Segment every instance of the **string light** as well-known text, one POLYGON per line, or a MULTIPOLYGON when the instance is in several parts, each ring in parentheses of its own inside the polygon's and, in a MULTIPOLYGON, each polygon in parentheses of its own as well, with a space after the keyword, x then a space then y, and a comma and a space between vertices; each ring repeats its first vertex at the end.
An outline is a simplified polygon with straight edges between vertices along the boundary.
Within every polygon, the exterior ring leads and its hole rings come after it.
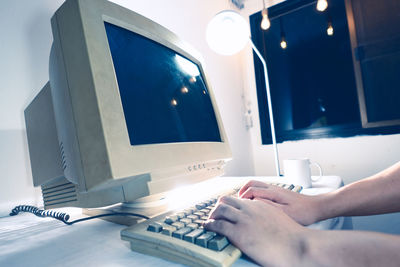
POLYGON ((282 49, 286 49, 287 48, 287 44, 286 40, 284 36, 282 36, 281 40, 280 45, 282 49))
POLYGON ((321 12, 325 11, 327 9, 328 5, 328 4, 327 0, 318 0, 317 3, 316 9, 321 12))
POLYGON ((182 93, 185 94, 189 92, 188 88, 186 87, 182 87, 181 90, 182 93))
POLYGON ((266 7, 265 8, 265 4, 264 0, 262 0, 263 2, 262 19, 261 23, 261 27, 264 31, 265 30, 269 29, 271 25, 268 15, 268 11, 266 7))
POLYGON ((281 40, 280 45, 282 49, 286 49, 287 48, 287 44, 284 31, 283 26, 283 22, 281 17, 280 20, 280 24, 281 36, 281 40))
POLYGON ((330 36, 332 36, 334 34, 334 30, 331 22, 328 22, 327 34, 330 36))

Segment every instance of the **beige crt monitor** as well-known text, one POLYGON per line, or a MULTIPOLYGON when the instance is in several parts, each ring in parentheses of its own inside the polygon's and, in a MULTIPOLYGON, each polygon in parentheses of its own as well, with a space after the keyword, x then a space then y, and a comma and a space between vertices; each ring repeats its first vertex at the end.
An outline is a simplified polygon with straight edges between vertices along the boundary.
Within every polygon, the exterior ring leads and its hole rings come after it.
POLYGON ((160 25, 134 12, 104 0, 66 0, 53 16, 51 22, 54 39, 50 55, 49 72, 49 82, 25 110, 26 126, 34 185, 42 187, 45 208, 72 206, 89 208, 134 201, 139 198, 157 195, 181 185, 190 184, 221 175, 225 163, 231 156, 231 152, 211 87, 207 78, 200 55, 173 33, 160 25))

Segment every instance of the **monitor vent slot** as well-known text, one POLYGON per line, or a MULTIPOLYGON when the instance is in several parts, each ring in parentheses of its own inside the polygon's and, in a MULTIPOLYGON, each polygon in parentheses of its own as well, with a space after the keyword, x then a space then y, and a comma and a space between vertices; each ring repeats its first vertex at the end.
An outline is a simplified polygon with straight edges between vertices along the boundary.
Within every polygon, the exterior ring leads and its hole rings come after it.
POLYGON ((42 191, 43 201, 46 209, 56 205, 59 206, 66 206, 72 202, 76 202, 78 199, 77 192, 78 190, 76 185, 70 182, 64 180, 58 184, 54 184, 46 186, 47 185, 42 185, 42 191))
POLYGON ((60 150, 62 163, 62 167, 64 171, 65 171, 65 170, 67 167, 66 161, 66 157, 64 151, 63 143, 61 141, 60 146, 60 150))

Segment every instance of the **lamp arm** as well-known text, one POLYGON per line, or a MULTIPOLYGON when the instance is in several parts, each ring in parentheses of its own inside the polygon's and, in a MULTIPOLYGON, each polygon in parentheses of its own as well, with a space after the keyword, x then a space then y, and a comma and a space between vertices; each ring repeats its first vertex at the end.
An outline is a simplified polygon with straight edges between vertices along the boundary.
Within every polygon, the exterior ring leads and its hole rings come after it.
POLYGON ((270 91, 268 75, 266 62, 257 48, 253 42, 251 38, 249 38, 253 49, 262 63, 264 72, 265 87, 266 87, 268 106, 271 132, 272 142, 274 152, 275 162, 276 173, 279 178, 280 174, 280 168, 279 161, 278 152, 275 133, 274 121, 270 91))

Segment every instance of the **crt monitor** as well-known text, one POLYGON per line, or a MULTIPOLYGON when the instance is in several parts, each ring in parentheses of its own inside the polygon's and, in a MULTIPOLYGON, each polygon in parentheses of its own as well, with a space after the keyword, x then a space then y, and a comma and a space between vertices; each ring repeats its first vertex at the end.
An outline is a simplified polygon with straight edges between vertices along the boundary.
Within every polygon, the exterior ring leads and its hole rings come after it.
POLYGON ((200 55, 176 35, 160 25, 134 12, 104 0, 66 0, 51 19, 53 41, 49 63, 49 81, 24 111, 34 186, 41 186, 45 208, 51 208, 71 206, 84 208, 99 207, 146 198, 154 199, 161 198, 164 193, 178 186, 190 184, 221 175, 226 162, 232 156, 210 84, 200 55))

